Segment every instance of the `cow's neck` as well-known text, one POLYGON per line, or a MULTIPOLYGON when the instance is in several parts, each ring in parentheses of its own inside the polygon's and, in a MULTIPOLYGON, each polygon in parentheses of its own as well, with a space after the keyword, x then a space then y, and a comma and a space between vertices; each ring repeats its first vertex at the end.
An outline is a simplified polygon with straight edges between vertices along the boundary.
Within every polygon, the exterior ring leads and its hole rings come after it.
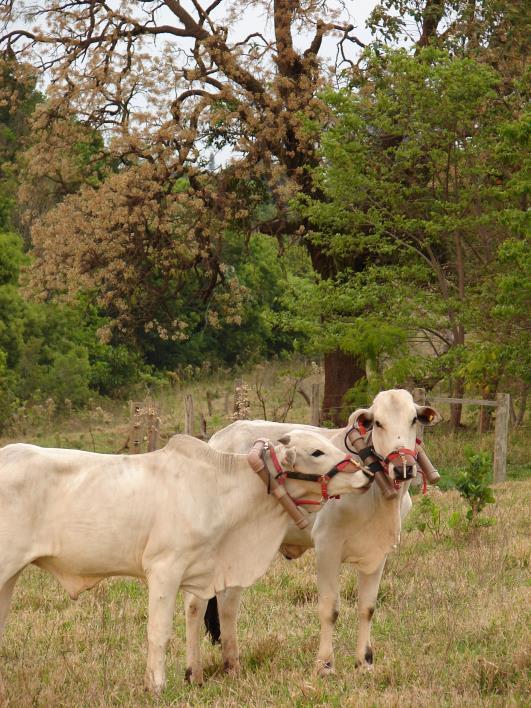
POLYGON ((405 495, 409 494, 408 493, 410 482, 407 481, 400 484, 398 496, 390 500, 383 497, 381 490, 376 484, 372 485, 371 489, 374 502, 374 517, 385 538, 387 538, 391 548, 400 542, 401 526, 401 511, 405 495))
POLYGON ((187 589, 202 597, 206 597, 227 587, 235 586, 246 587, 253 583, 266 572, 285 535, 289 521, 289 516, 272 495, 268 495, 266 486, 249 465, 245 455, 234 455, 231 464, 232 469, 230 475, 222 473, 212 477, 212 496, 217 492, 220 506, 223 510, 220 527, 224 532, 213 540, 213 574, 210 587, 199 592, 190 585, 187 589))

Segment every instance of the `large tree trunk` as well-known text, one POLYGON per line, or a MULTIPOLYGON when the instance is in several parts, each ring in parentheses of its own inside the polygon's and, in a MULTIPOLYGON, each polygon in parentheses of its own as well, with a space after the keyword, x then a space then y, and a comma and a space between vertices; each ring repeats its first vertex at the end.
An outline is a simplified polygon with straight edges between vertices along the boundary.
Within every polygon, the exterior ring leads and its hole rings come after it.
MULTIPOLYGON (((482 405, 479 412, 479 421, 478 432, 481 434, 489 432, 492 428, 492 415, 493 409, 482 405)), ((482 388, 482 399, 487 400, 494 398, 497 390, 497 385, 492 385, 484 385, 482 388), (491 391, 496 392, 492 395, 491 391)))
MULTIPOLYGON (((450 409, 450 428, 452 432, 456 432, 461 426, 462 408, 462 404, 451 404, 450 409)), ((454 379, 452 390, 452 397, 459 398, 463 397, 465 388, 463 379, 461 377, 454 379)))
POLYGON ((321 421, 330 421, 339 427, 346 424, 349 412, 343 404, 344 395, 354 384, 365 376, 365 368, 358 358, 338 350, 325 354, 324 360, 325 384, 324 397, 321 414, 321 421))

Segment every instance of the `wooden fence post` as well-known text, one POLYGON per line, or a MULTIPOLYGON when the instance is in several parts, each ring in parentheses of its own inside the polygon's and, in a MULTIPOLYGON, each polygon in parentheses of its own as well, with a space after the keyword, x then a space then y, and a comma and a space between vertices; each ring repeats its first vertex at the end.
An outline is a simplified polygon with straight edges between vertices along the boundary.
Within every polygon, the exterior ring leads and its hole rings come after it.
POLYGON ((137 454, 141 452, 142 430, 142 413, 141 404, 131 401, 130 404, 130 414, 131 426, 129 439, 130 443, 130 454, 137 454))
POLYGON ((211 391, 207 390, 206 394, 206 398, 208 415, 210 417, 212 417, 213 413, 213 405, 214 395, 211 391))
POLYGON ((160 428, 160 413, 159 406, 153 402, 148 402, 147 411, 147 448, 148 452, 158 449, 160 428))
POLYGON ((194 409, 193 398, 191 394, 186 394, 184 400, 185 415, 184 426, 184 433, 188 435, 194 435, 194 409))
POLYGON ((310 408, 310 424, 319 427, 320 423, 320 384, 314 382, 311 387, 310 408))
POLYGON ((493 471, 493 481, 496 483, 506 481, 507 461, 508 431, 510 412, 510 395, 505 393, 497 393, 497 403, 495 425, 494 456, 493 471))
POLYGON ((200 436, 199 434, 200 439, 206 441, 208 436, 207 435, 207 422, 202 412, 200 414, 200 436))
POLYGON ((226 389, 225 394, 224 401, 224 405, 225 417, 229 417, 231 412, 230 409, 230 405, 229 401, 230 397, 230 391, 226 389))

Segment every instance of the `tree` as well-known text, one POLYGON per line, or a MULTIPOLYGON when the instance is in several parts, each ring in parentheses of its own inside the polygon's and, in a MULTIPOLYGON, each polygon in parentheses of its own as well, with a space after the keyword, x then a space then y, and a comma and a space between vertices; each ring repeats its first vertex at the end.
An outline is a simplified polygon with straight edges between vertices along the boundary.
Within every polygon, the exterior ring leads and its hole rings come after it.
MULTIPOLYGON (((443 51, 429 48, 411 54, 405 50, 367 53, 365 71, 351 88, 328 98, 336 119, 323 138, 324 164, 315 174, 326 200, 303 200, 303 209, 316 230, 310 235, 344 271, 330 299, 336 305, 327 330, 339 339, 360 327, 360 316, 373 321, 382 350, 400 360, 400 340, 389 339, 389 326, 409 334, 410 341, 421 334, 435 357, 427 369, 426 362, 416 374, 432 380, 448 379, 452 395, 461 397, 466 382, 474 383, 492 395, 514 358, 506 356, 515 343, 511 333, 502 334, 499 304, 502 293, 491 286, 496 282, 507 292, 508 279, 499 272, 505 254, 517 252, 523 276, 527 265, 523 240, 527 214, 522 200, 529 182, 526 162, 502 137, 507 122, 522 111, 523 97, 516 92, 509 100, 499 101, 502 78, 489 67, 467 58, 456 58, 443 51), (375 266, 356 274, 348 270, 359 254, 372 253, 375 266), (487 311, 495 328, 486 332, 484 324, 487 311), (517 239, 512 248, 509 239, 517 239)), ((342 346, 359 347, 359 337, 351 336, 342 346)), ((522 147, 524 119, 518 118, 518 134, 522 147)), ((454 408, 453 425, 458 426, 460 411, 454 408)), ((520 290, 522 298, 529 296, 524 286, 520 290)))
MULTIPOLYGON (((319 58, 325 35, 336 34, 342 52, 347 44, 360 43, 352 33, 353 25, 338 18, 343 4, 318 0, 307 2, 212 2, 208 8, 195 1, 192 8, 174 0, 164 2, 122 3, 118 11, 101 2, 55 3, 9 3, 5 19, 12 20, 13 10, 26 11, 28 19, 48 22, 46 31, 7 28, 3 41, 49 70, 53 80, 49 93, 49 111, 68 112, 109 135, 110 152, 135 170, 158 169, 164 173, 165 187, 171 194, 173 183, 186 176, 189 199, 205 217, 193 227, 198 251, 207 263, 212 288, 223 282, 216 241, 220 222, 276 235, 304 234, 304 223, 293 219, 288 203, 296 192, 312 193, 314 188, 307 167, 316 164, 316 136, 306 130, 307 119, 317 119, 324 108, 317 95, 326 74, 319 58), (243 40, 229 38, 230 20, 252 5, 265 8, 273 23, 273 37, 255 31, 243 40), (206 143, 213 146, 228 145, 242 157, 217 180, 205 180, 200 147, 206 143), (264 186, 275 208, 265 221, 257 217, 255 206, 263 201, 263 189, 237 191, 242 179, 264 186), (311 33, 304 50, 295 48, 294 31, 311 33), (147 107, 138 97, 145 92, 150 96, 147 107)), ((333 264, 309 241, 305 242, 315 267, 325 278, 333 273, 333 264)), ((44 272, 47 254, 42 226, 34 234, 44 272)), ((74 239, 73 232, 62 232, 62 239, 74 239)), ((364 369, 358 365, 352 370, 351 379, 364 369)), ((334 360, 332 351, 326 363, 328 369, 334 360)), ((71 259, 67 267, 76 267, 71 259)), ((171 329, 171 321, 163 329, 171 329)))
POLYGON ((25 141, 24 149, 18 156, 18 190, 16 195, 19 215, 19 230, 24 234, 26 245, 31 246, 31 227, 69 195, 77 193, 83 186, 98 188, 115 170, 115 166, 105 147, 102 135, 99 131, 80 122, 70 115, 64 115, 56 110, 52 111, 48 102, 44 102, 37 107, 31 118, 31 138, 25 141))
POLYGON ((16 202, 17 182, 17 159, 25 144, 29 131, 30 117, 36 106, 43 98, 35 89, 35 74, 28 65, 19 63, 10 50, 0 54, 0 229, 7 230, 14 228, 19 222, 16 202))
MULTIPOLYGON (((209 285, 203 289, 205 300, 223 281, 224 264, 219 257, 220 224, 284 237, 297 236, 305 244, 317 272, 323 280, 337 276, 336 262, 308 233, 308 222, 289 207, 293 196, 302 194, 311 199, 322 197, 310 175, 318 163, 319 132, 328 112, 318 93, 329 78, 322 58, 324 37, 336 34, 339 63, 334 78, 341 81, 341 70, 364 71, 347 47, 363 45, 355 35, 343 3, 323 0, 238 0, 215 0, 208 7, 196 0, 186 5, 177 0, 124 2, 116 9, 101 0, 65 2, 9 0, 4 16, 9 23, 15 10, 26 12, 27 22, 39 21, 44 30, 7 27, 2 41, 49 70, 52 80, 49 95, 51 112, 60 109, 106 134, 111 154, 134 171, 146 168, 161 170, 164 194, 173 194, 173 185, 185 178, 189 202, 200 215, 189 235, 197 244, 198 267, 209 285), (241 39, 231 34, 232 20, 251 7, 261 8, 271 21, 272 35, 256 31, 241 39), (230 146, 239 158, 215 179, 205 179, 204 146, 213 147, 230 146), (257 210, 266 195, 273 207, 266 219, 257 210)), ((502 37, 510 28, 510 14, 492 0, 478 11, 474 2, 385 0, 376 10, 372 21, 387 38, 403 36, 408 18, 418 23, 418 34, 411 41, 420 48, 440 41, 472 50, 485 46, 500 58, 502 37)), ((365 370, 364 361, 348 352, 332 349, 325 354, 326 383, 324 413, 365 370)), ((374 254, 360 251, 349 266, 357 273, 367 267, 374 254)), ((180 318, 166 319, 161 331, 175 334, 180 318)), ((40 263, 45 271, 47 251, 42 247, 40 263)), ((68 267, 78 268, 83 258, 67 261, 68 267)), ((62 239, 74 239, 72 232, 64 231, 62 239)), ((41 228, 41 243, 50 243, 41 228)), ((112 285, 102 296, 112 298, 112 285)), ((108 266, 116 272, 116 259, 108 266)), ((69 222, 65 210, 61 221, 69 222)))

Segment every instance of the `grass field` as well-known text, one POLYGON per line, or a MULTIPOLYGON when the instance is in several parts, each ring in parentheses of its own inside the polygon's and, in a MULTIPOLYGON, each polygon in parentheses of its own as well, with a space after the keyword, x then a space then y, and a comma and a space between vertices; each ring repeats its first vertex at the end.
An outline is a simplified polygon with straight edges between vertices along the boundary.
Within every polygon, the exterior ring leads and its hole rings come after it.
MULTIPOLYGON (((278 557, 265 578, 245 593, 239 627, 243 674, 237 679, 222 674, 219 647, 212 647, 205 638, 202 644, 206 681, 201 689, 184 683, 184 621, 181 597, 178 601, 174 636, 168 651, 168 687, 157 701, 144 693, 142 684, 146 647, 147 593, 142 583, 128 579, 108 580, 73 603, 53 578, 32 567, 19 580, 0 653, 0 663, 11 706, 205 706, 430 706, 529 705, 530 656, 529 651, 529 505, 531 492, 526 431, 511 434, 509 449, 509 481, 495 488, 496 503, 483 513, 496 521, 492 526, 468 531, 450 529, 447 522, 452 512, 466 507, 452 487, 452 475, 465 464, 465 448, 492 450, 492 436, 473 433, 473 413, 469 413, 470 426, 463 434, 451 435, 442 427, 426 436, 427 452, 443 474, 443 491, 430 490, 431 499, 441 508, 441 524, 437 534, 415 530, 409 521, 399 551, 390 557, 381 587, 373 625, 375 671, 366 673, 354 670, 354 651, 357 628, 355 576, 347 565, 342 570, 342 606, 336 629, 336 675, 322 680, 312 675, 318 640, 314 557, 311 551, 292 563, 278 557)), ((68 418, 22 421, 20 429, 0 444, 16 439, 46 445, 115 451, 122 446, 128 431, 128 405, 114 402, 68 418)), ((156 395, 162 402, 162 441, 182 428, 182 394, 192 390, 197 407, 206 410, 206 388, 211 391, 210 432, 226 424, 226 401, 233 389, 232 381, 219 378, 156 395)), ((282 405, 289 375, 278 370, 266 386, 270 410, 282 405)), ((288 419, 308 421, 308 406, 299 395, 288 419)), ((252 416, 263 415, 251 390, 252 416)))
MULTIPOLYGON (((94 591, 82 595, 74 604, 52 577, 30 567, 19 580, 0 656, 11 706, 189 705, 236 706, 294 705, 361 706, 529 705, 529 670, 531 666, 528 641, 530 594, 528 570, 530 481, 514 481, 496 487, 497 505, 488 509, 496 524, 467 534, 456 534, 444 525, 440 539, 414 531, 405 532, 399 551, 390 558, 382 584, 374 624, 375 670, 369 674, 354 670, 354 649, 357 623, 355 575, 344 565, 342 573, 342 605, 336 631, 337 674, 322 680, 311 675, 318 634, 313 551, 290 563, 279 557, 265 577, 245 594, 239 627, 243 668, 240 678, 226 677, 221 670, 219 648, 202 641, 206 680, 202 689, 184 684, 184 626, 181 598, 175 616, 175 634, 168 651, 168 687, 158 701, 143 693, 147 599, 145 587, 137 581, 124 579, 106 581, 94 591)), ((462 503, 455 492, 432 493, 445 517, 462 503)))

